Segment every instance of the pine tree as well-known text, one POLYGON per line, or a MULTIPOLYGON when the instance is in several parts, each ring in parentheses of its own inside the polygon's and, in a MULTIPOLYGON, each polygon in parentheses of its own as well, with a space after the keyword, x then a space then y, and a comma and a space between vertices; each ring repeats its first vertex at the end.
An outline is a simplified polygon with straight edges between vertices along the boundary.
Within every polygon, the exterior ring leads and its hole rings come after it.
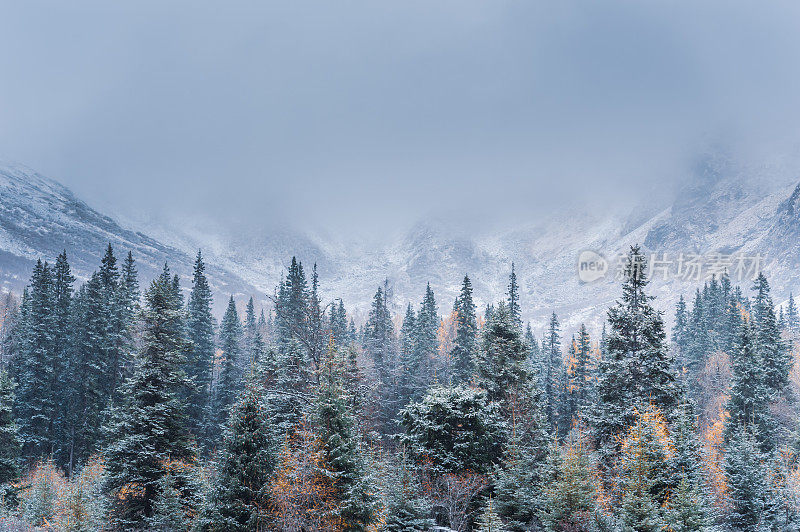
POLYGON ((438 341, 437 334, 440 322, 433 291, 428 282, 426 292, 416 317, 415 356, 418 364, 417 373, 415 378, 418 389, 418 394, 423 394, 434 380, 433 369, 433 361, 438 349, 438 341))
POLYGON ((66 413, 64 436, 65 456, 59 456, 59 462, 70 474, 98 448, 102 437, 101 430, 104 410, 108 405, 110 398, 106 382, 109 377, 108 361, 110 338, 109 331, 111 326, 107 310, 106 297, 101 276, 97 272, 92 275, 87 283, 80 288, 73 299, 71 312, 72 356, 68 368, 68 394, 70 398, 69 407, 66 413))
POLYGON ((797 337, 800 332, 800 318, 798 315, 798 311, 792 293, 790 294, 786 309, 785 320, 786 326, 788 330, 793 337, 797 337))
POLYGON ((475 530, 478 532, 508 532, 508 530, 500 517, 494 509, 492 500, 490 499, 478 521, 475 530))
POLYGON ((470 382, 474 372, 474 363, 477 347, 477 331, 476 308, 472 294, 472 286, 469 277, 465 276, 462 285, 461 292, 455 301, 453 310, 456 318, 456 334, 455 343, 450 355, 453 362, 453 385, 461 384, 470 382))
POLYGON ((500 302, 490 321, 486 324, 481 347, 476 362, 476 367, 479 386, 487 391, 489 399, 502 405, 502 409, 509 416, 514 410, 515 402, 519 397, 529 394, 532 378, 528 368, 526 347, 521 338, 521 330, 514 325, 513 319, 504 302, 500 302))
POLYGON ((401 326, 400 335, 400 352, 398 384, 399 407, 404 407, 410 402, 416 398, 415 396, 419 393, 416 380, 419 370, 419 363, 416 357, 416 316, 410 303, 409 303, 401 326))
POLYGON ((177 484, 177 479, 169 471, 158 480, 158 491, 153 503, 153 514, 146 519, 147 530, 154 532, 172 532, 190 530, 190 523, 185 512, 180 490, 177 484))
POLYGON ((0 488, 20 475, 19 463, 21 448, 17 425, 13 415, 15 396, 14 390, 16 386, 6 370, 2 369, 0 373, 0 488))
POLYGON ((316 422, 319 427, 319 435, 323 445, 329 473, 332 477, 338 501, 338 509, 342 530, 351 531, 367 531, 375 518, 377 513, 377 501, 373 492, 368 486, 369 478, 366 465, 363 458, 353 416, 349 408, 349 397, 343 386, 345 372, 340 362, 336 359, 331 345, 323 363, 319 392, 315 406, 316 422))
POLYGON ((242 531, 259 530, 267 521, 266 511, 269 506, 268 486, 270 478, 275 469, 277 457, 277 446, 269 429, 269 419, 261 403, 260 390, 251 378, 246 385, 242 395, 232 410, 223 439, 218 476, 212 498, 215 514, 207 529, 215 531, 242 531))
POLYGON ((636 419, 636 412, 651 404, 661 410, 668 420, 672 418, 679 403, 680 393, 665 343, 665 334, 661 313, 655 310, 649 302, 653 299, 644 292, 647 282, 645 274, 646 262, 638 247, 632 247, 627 259, 623 287, 623 296, 608 312, 608 321, 611 328, 606 341, 606 352, 600 363, 597 387, 598 403, 593 422, 595 437, 606 457, 616 449, 615 435, 626 432, 636 419))
POLYGON ((775 443, 775 422, 769 409, 770 399, 770 392, 763 363, 755 351, 754 332, 750 324, 744 324, 740 327, 738 344, 731 355, 732 379, 728 409, 730 415, 726 427, 726 440, 730 438, 740 427, 750 427, 762 451, 766 452, 772 449, 775 443))
POLYGON ((762 361, 765 373, 765 382, 773 396, 781 393, 788 383, 788 374, 793 362, 791 353, 781 337, 780 330, 778 326, 767 280, 763 273, 760 273, 755 282, 753 289, 756 293, 754 297, 753 304, 754 346, 757 354, 762 361))
POLYGON ((486 473, 499 462, 505 437, 504 428, 496 403, 490 402, 485 391, 458 386, 450 388, 433 387, 420 402, 411 404, 401 411, 401 421, 406 433, 400 435, 398 440, 405 445, 410 457, 420 463, 430 462, 431 470, 436 473, 460 473, 466 471, 477 473, 486 473))
POLYGON ((67 258, 66 252, 62 252, 57 258, 53 271, 53 374, 51 385, 56 401, 55 423, 52 429, 56 436, 54 454, 58 463, 63 465, 65 461, 65 447, 64 443, 67 439, 67 431, 66 422, 71 400, 68 373, 70 358, 74 355, 71 351, 71 313, 74 277, 71 273, 67 258))
POLYGON ((231 296, 220 326, 219 342, 223 360, 215 393, 215 410, 219 424, 223 424, 228 417, 229 410, 239 392, 242 376, 240 366, 242 354, 242 339, 243 333, 241 324, 233 297, 231 296))
POLYGON ((195 456, 181 399, 182 389, 189 384, 183 369, 188 342, 185 336, 184 314, 181 305, 180 293, 165 264, 163 272, 150 286, 145 295, 142 347, 133 373, 123 386, 120 405, 114 410, 111 423, 107 428, 109 443, 106 452, 109 476, 108 486, 114 498, 114 521, 119 528, 134 528, 141 525, 154 514, 154 502, 159 491, 159 481, 166 473, 168 460, 192 461, 195 456))
POLYGON ((214 334, 215 322, 211 312, 212 298, 211 290, 205 274, 205 265, 200 251, 198 251, 194 265, 192 288, 189 298, 187 317, 187 332, 189 343, 187 354, 186 372, 193 385, 188 388, 187 405, 187 414, 192 432, 206 448, 209 444, 208 438, 213 431, 211 425, 214 421, 211 417, 210 399, 211 395, 212 367, 215 353, 214 334))
POLYGON ((548 331, 542 346, 543 356, 543 380, 542 390, 544 394, 546 420, 549 427, 555 428, 559 425, 558 407, 563 394, 563 382, 564 368, 559 331, 559 320, 554 312, 550 319, 548 331))
POLYGON ((728 505, 727 520, 732 529, 746 532, 759 530, 765 508, 764 494, 768 492, 765 475, 761 466, 762 456, 757 447, 757 442, 745 428, 740 426, 733 431, 729 439, 725 455, 726 491, 728 505))
POLYGON ((519 301, 519 289, 516 276, 514 263, 512 261, 512 265, 507 294, 508 309, 511 316, 512 322, 515 326, 521 329, 522 325, 521 313, 521 309, 519 301))
POLYGON ((386 522, 383 529, 387 532, 426 532, 435 525, 429 517, 430 513, 430 504, 423 498, 417 496, 414 480, 404 457, 398 467, 394 469, 395 473, 391 478, 388 487, 386 522))
POLYGON ((39 457, 51 454, 55 445, 53 429, 56 422, 57 411, 53 384, 56 377, 56 367, 54 339, 54 302, 52 270, 48 264, 39 260, 34 267, 29 290, 23 304, 21 342, 16 380, 19 384, 17 407, 17 416, 20 426, 20 434, 23 441, 23 456, 29 464, 39 457))
POLYGON ((251 296, 247 305, 245 314, 244 333, 246 352, 246 362, 253 367, 257 366, 263 356, 265 349, 262 337, 258 327, 258 322, 255 314, 255 310, 253 298, 251 296))
POLYGON ((662 505, 669 495, 664 476, 668 459, 672 453, 667 424, 656 407, 648 404, 640 413, 621 444, 621 463, 622 469, 618 489, 620 494, 619 513, 624 530, 634 530, 638 532, 661 531, 665 525, 662 505))
POLYGON ((562 448, 553 443, 549 455, 548 472, 543 490, 540 517, 546 531, 592 531, 597 530, 594 519, 596 490, 589 452, 581 436, 574 441, 567 441, 562 448))

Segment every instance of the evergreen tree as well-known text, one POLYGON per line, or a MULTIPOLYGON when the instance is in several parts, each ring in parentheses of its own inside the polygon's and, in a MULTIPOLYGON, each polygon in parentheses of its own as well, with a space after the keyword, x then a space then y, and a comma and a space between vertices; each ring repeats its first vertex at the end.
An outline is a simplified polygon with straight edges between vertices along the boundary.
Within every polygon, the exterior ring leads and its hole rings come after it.
POLYGON ((631 530, 639 532, 662 531, 666 523, 661 506, 669 495, 664 477, 671 446, 666 423, 657 408, 648 404, 640 413, 621 444, 621 474, 618 489, 620 494, 619 513, 624 530, 631 530))
POLYGON ((492 500, 490 499, 478 521, 475 530, 478 532, 508 532, 508 530, 500 517, 494 509, 492 500))
POLYGON ((159 491, 159 481, 166 474, 169 460, 191 461, 195 457, 180 392, 189 384, 183 368, 187 343, 180 293, 165 264, 163 272, 150 286, 145 295, 142 347, 133 373, 123 386, 120 405, 114 410, 112 420, 107 430, 109 442, 106 452, 109 478, 108 485, 114 500, 114 521, 117 527, 128 529, 143 525, 154 513, 154 502, 159 491))
POLYGON ((107 301, 101 275, 96 272, 78 291, 73 299, 71 311, 72 353, 68 368, 68 394, 70 398, 65 420, 64 441, 64 454, 57 457, 59 462, 70 474, 98 448, 102 437, 101 429, 104 409, 108 406, 109 398, 106 382, 109 377, 108 358, 111 339, 109 333, 111 325, 107 311, 107 301))
POLYGON ((687 312, 686 303, 683 295, 681 295, 676 308, 675 320, 675 324, 673 328, 672 341, 675 348, 675 360, 679 375, 682 374, 687 365, 688 361, 686 358, 689 345, 689 318, 687 312))
POLYGON ((793 337, 797 337, 798 333, 800 333, 800 318, 798 315, 798 311, 792 293, 790 293, 789 299, 787 304, 785 316, 785 321, 787 329, 793 337))
POLYGON ((576 441, 569 441, 561 448, 554 443, 549 454, 548 473, 543 491, 540 517, 545 530, 554 532, 579 531, 597 531, 594 516, 596 509, 595 499, 596 493, 589 452, 581 438, 576 441))
POLYGON ((726 440, 730 438, 740 427, 750 427, 762 451, 766 452, 772 449, 775 443, 775 422, 769 409, 770 391, 766 381, 766 373, 762 362, 755 351, 754 340, 754 332, 749 324, 743 324, 740 328, 738 344, 731 355, 732 383, 728 408, 730 415, 726 427, 726 440))
POLYGON ((762 456, 757 447, 757 442, 744 427, 739 426, 731 433, 725 455, 726 492, 729 509, 727 513, 727 520, 732 529, 746 532, 759 530, 764 516, 765 504, 764 496, 768 491, 765 475, 761 465, 762 456))
POLYGON ((253 367, 257 366, 264 354, 265 348, 262 336, 258 326, 258 322, 255 313, 254 302, 251 296, 246 307, 245 318, 244 331, 246 350, 246 361, 253 367))
MULTIPOLYGON (((389 310, 387 306, 383 289, 379 287, 374 297, 368 320, 364 327, 363 341, 366 352, 372 361, 378 386, 377 395, 377 400, 380 407, 378 422, 386 427, 394 417, 398 409, 398 402, 404 399, 396 397, 397 387, 393 380, 392 370, 395 363, 396 351, 396 340, 394 334, 394 328, 389 310)), ((406 393, 416 389, 414 379, 417 375, 418 367, 415 360, 406 360, 402 369, 403 373, 400 377, 402 389, 405 385, 406 393)))
POLYGON ((369 479, 367 468, 361 453, 359 438, 355 430, 355 423, 349 407, 349 398, 343 386, 345 373, 344 369, 334 356, 334 351, 330 348, 323 365, 319 393, 315 403, 316 418, 320 438, 323 444, 329 473, 332 477, 342 530, 351 531, 367 531, 377 515, 377 501, 373 492, 368 485, 369 479))
POLYGON ((453 310, 456 318, 456 336, 453 348, 450 353, 453 367, 453 385, 461 384, 470 382, 474 372, 474 363, 477 347, 477 329, 476 308, 472 294, 472 286, 469 277, 465 275, 460 293, 455 301, 453 310))
POLYGON ((69 367, 70 359, 73 355, 71 351, 71 313, 74 277, 71 273, 67 259, 66 252, 62 252, 57 258, 53 271, 53 373, 51 385, 56 401, 55 423, 52 429, 56 438, 54 452, 60 465, 64 463, 65 447, 64 443, 67 439, 67 431, 66 422, 70 405, 69 367))
POLYGON ((266 523, 268 518, 265 512, 269 506, 269 480, 276 467, 277 446, 269 429, 269 421, 260 400, 260 391, 252 379, 246 385, 242 395, 232 410, 223 439, 218 476, 212 498, 215 512, 208 529, 215 531, 241 531, 260 530, 266 523))
POLYGON ((417 374, 415 379, 419 394, 424 394, 430 384, 434 381, 433 368, 433 361, 438 349, 438 340, 437 335, 440 322, 433 292, 428 282, 426 292, 416 317, 415 356, 418 365, 417 374))
POLYGON ((285 350, 293 339, 298 340, 306 336, 309 293, 306 279, 302 264, 293 257, 285 281, 281 283, 276 301, 276 324, 279 350, 285 350))
POLYGON ((668 419, 672 418, 679 403, 680 393, 665 344, 665 334, 661 313, 655 310, 649 302, 653 299, 644 292, 647 282, 645 273, 646 262, 638 247, 632 247, 627 259, 622 298, 608 312, 608 321, 611 328, 606 341, 606 352, 600 363, 597 387, 598 402, 593 422, 595 438, 604 453, 613 452, 616 448, 615 436, 626 432, 636 418, 636 412, 651 404, 661 410, 668 419))
POLYGON ((760 273, 755 282, 753 289, 756 293, 754 297, 752 308, 754 331, 754 346, 757 353, 762 362, 765 373, 765 382, 773 396, 781 393, 788 383, 788 374, 793 362, 791 353, 781 338, 780 330, 778 326, 767 280, 763 273, 760 273))
POLYGON ((340 298, 337 305, 333 305, 330 317, 330 322, 329 327, 334 340, 337 346, 342 346, 351 340, 349 333, 348 326, 347 314, 342 300, 340 298))
POLYGON ((187 332, 189 343, 187 354, 186 372, 193 385, 188 388, 187 411, 191 431, 205 447, 209 444, 208 438, 212 430, 212 421, 210 403, 213 365, 215 352, 214 333, 215 322, 211 312, 212 294, 205 273, 205 266, 201 252, 198 251, 194 265, 192 287, 187 308, 187 332))
POLYGON ((21 334, 19 360, 16 367, 18 387, 17 417, 20 427, 20 433, 23 443, 23 456, 29 464, 39 457, 51 454, 56 444, 53 429, 57 419, 56 396, 53 384, 55 382, 57 365, 54 342, 54 296, 52 271, 49 265, 39 260, 34 267, 29 290, 23 304, 22 329, 21 334))
POLYGON ((402 408, 415 399, 420 390, 417 384, 416 377, 419 371, 419 363, 416 357, 416 334, 417 330, 416 323, 416 316, 410 303, 409 303, 401 326, 400 335, 400 351, 398 387, 399 405, 402 408))
POLYGON ((542 390, 544 394, 546 420, 549 427, 556 428, 559 422, 558 409, 563 393, 563 383, 564 367, 561 349, 559 322, 554 312, 550 319, 548 331, 544 340, 542 348, 543 354, 543 380, 542 390))
POLYGON ((489 400, 499 403, 506 414, 510 416, 515 408, 515 402, 519 397, 529 394, 532 380, 527 363, 526 347, 521 338, 521 329, 516 327, 505 303, 501 302, 494 313, 490 322, 486 324, 481 347, 476 363, 476 367, 479 386, 487 391, 489 400))
POLYGON ((521 310, 519 299, 519 289, 516 276, 514 263, 512 261, 512 266, 507 293, 507 298, 508 308, 513 324, 521 329, 522 325, 521 310))
POLYGON ((670 477, 668 484, 672 492, 666 512, 667 523, 674 530, 684 532, 708 530, 711 523, 708 501, 706 495, 706 485, 702 473, 704 464, 701 444, 697 437, 697 427, 691 407, 685 402, 679 412, 679 416, 673 426, 670 434, 674 450, 669 462, 670 477))
POLYGON ((190 530, 190 523, 185 512, 180 490, 177 484, 177 480, 169 470, 158 482, 158 491, 153 503, 153 514, 146 519, 147 530, 154 532, 172 532, 190 530))
POLYGON ((21 448, 21 444, 16 423, 13 416, 13 412, 15 400, 15 384, 6 370, 2 369, 0 373, 0 487, 19 477, 20 472, 19 463, 21 448))
POLYGON ((243 333, 241 324, 233 297, 231 296, 220 326, 219 345, 224 357, 221 367, 215 394, 215 411, 218 417, 218 424, 225 422, 230 408, 238 394, 241 382, 241 368, 240 364, 242 353, 242 339, 243 333))
POLYGON ((573 339, 571 350, 572 352, 569 376, 565 397, 570 407, 564 420, 568 430, 574 420, 579 418, 586 419, 590 412, 593 395, 593 382, 590 338, 585 326, 581 324, 577 339, 573 339))
POLYGON ((387 515, 384 530, 388 532, 425 532, 431 529, 434 525, 433 521, 429 518, 430 512, 430 505, 423 497, 418 497, 414 485, 414 480, 404 458, 396 469, 389 485, 387 501, 387 515))
POLYGON ((430 461, 431 470, 436 473, 460 473, 466 471, 477 473, 486 473, 499 462, 505 437, 504 426, 495 403, 489 401, 484 391, 459 386, 450 388, 435 387, 429 391, 421 401, 411 404, 401 411, 401 422, 406 431, 397 438, 405 445, 410 457, 421 464, 430 461))

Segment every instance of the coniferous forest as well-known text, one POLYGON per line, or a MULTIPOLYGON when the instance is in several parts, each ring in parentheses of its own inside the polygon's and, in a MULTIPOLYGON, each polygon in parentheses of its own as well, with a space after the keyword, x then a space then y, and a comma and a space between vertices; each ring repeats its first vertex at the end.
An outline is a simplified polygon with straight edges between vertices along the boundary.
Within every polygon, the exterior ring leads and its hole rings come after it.
POLYGON ((512 267, 505 299, 478 311, 468 275, 451 310, 444 308, 428 285, 400 317, 389 312, 386 286, 377 287, 367 321, 355 323, 342 300, 322 301, 317 272, 294 259, 266 308, 231 297, 219 324, 212 313, 212 297, 201 252, 197 254, 191 286, 184 287, 168 267, 141 287, 133 255, 117 256, 110 244, 97 270, 85 283, 77 283, 64 252, 53 263, 38 261, 20 298, 8 293, 3 302, 0 386, 0 481, 5 529, 204 531, 423 531, 441 527, 459 531, 607 531, 798 530, 800 526, 800 464, 798 460, 798 386, 795 350, 800 324, 793 298, 776 312, 767 278, 760 274, 750 286, 733 286, 726 275, 709 279, 697 292, 679 300, 671 332, 648 292, 646 260, 637 246, 630 249, 618 295, 599 333, 564 329, 554 313, 544 331, 534 331, 521 318, 524 306, 512 267))

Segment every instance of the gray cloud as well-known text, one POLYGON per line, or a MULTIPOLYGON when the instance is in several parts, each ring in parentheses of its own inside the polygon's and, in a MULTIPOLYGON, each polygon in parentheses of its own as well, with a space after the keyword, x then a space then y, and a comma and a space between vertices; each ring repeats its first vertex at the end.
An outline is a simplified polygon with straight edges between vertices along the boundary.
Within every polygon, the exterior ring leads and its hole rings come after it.
POLYGON ((487 221, 532 217, 571 199, 625 199, 637 189, 668 188, 686 172, 687 161, 706 144, 721 142, 742 153, 794 149, 800 116, 800 36, 795 29, 800 7, 796 2, 525 2, 446 1, 345 2, 19 2, 2 8, 0 23, 0 154, 56 177, 95 204, 126 216, 207 217, 224 227, 286 225, 383 230, 427 214, 458 214, 487 221))

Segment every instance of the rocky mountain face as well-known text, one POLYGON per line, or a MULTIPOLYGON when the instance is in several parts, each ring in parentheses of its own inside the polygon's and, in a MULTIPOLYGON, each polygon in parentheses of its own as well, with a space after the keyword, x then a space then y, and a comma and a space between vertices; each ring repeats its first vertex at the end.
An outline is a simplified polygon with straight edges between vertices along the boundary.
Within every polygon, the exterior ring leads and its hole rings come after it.
MULTIPOLYGON (((800 188, 791 172, 769 168, 741 168, 719 160, 707 160, 698 166, 674 199, 631 206, 628 213, 565 209, 560 215, 504 229, 472 234, 444 220, 423 220, 407 231, 377 245, 275 228, 242 233, 213 235, 163 228, 137 231, 93 210, 61 185, 24 167, 0 166, 0 284, 15 291, 25 285, 36 257, 52 258, 65 248, 77 273, 85 278, 96 266, 108 241, 121 253, 133 251, 143 279, 153 278, 166 260, 180 275, 189 275, 195 249, 203 248, 218 301, 224 302, 228 294, 253 295, 266 304, 292 255, 297 255, 309 271, 316 262, 324 299, 340 297, 357 320, 365 320, 374 291, 388 279, 394 311, 400 313, 408 302, 418 304, 429 281, 436 294, 441 314, 448 313, 465 274, 470 275, 480 307, 504 297, 512 261, 517 270, 524 312, 535 328, 541 330, 551 311, 560 314, 566 332, 583 320, 598 330, 606 309, 618 295, 618 257, 637 242, 656 260, 651 290, 669 319, 679 295, 689 296, 715 271, 741 269, 744 259, 758 256, 771 281, 777 303, 800 288, 800 188), (599 279, 586 283, 578 276, 578 256, 589 249, 605 259, 609 272, 599 279), (687 266, 692 257, 703 266, 694 270, 687 266)), ((743 270, 742 288, 749 288, 748 272, 743 270)))

